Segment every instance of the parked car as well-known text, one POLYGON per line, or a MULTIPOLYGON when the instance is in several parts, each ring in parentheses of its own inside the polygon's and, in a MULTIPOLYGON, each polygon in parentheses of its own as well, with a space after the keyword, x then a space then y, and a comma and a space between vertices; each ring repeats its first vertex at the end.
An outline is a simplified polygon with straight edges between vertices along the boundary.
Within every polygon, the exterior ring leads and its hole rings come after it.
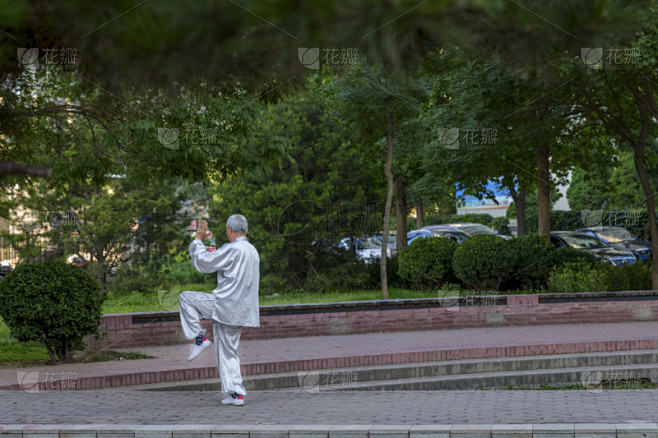
MULTIPOLYGON (((369 263, 381 257, 382 241, 382 234, 375 234, 356 238, 352 240, 350 237, 344 238, 338 243, 338 247, 346 250, 350 250, 352 249, 351 245, 356 245, 356 252, 359 258, 369 263)), ((389 235, 386 254, 390 257, 395 254, 395 235, 389 235)))
POLYGON ((0 280, 4 279, 4 277, 13 271, 13 266, 7 261, 4 261, 0 262, 0 280))
POLYGON ((558 248, 567 246, 592 253, 598 257, 602 258, 605 262, 610 263, 615 266, 626 265, 631 265, 636 262, 636 258, 631 251, 614 248, 600 241, 598 238, 586 233, 565 231, 555 231, 550 233, 550 239, 552 244, 558 248))
POLYGON ((413 241, 419 238, 432 237, 446 237, 455 241, 460 244, 470 237, 469 235, 456 228, 441 226, 430 226, 419 230, 414 230, 407 233, 407 242, 409 245, 413 241))
POLYGON ((450 223, 452 224, 432 225, 424 227, 422 228, 426 229, 451 228, 461 231, 466 234, 470 237, 477 235, 483 234, 487 234, 494 235, 505 238, 509 238, 509 236, 505 236, 497 233, 492 229, 485 225, 477 223, 450 223))
POLYGON ((597 238, 604 243, 618 249, 631 251, 639 260, 645 261, 651 259, 651 243, 645 240, 639 238, 623 227, 609 226, 604 226, 595 228, 583 228, 576 231, 589 234, 597 238))

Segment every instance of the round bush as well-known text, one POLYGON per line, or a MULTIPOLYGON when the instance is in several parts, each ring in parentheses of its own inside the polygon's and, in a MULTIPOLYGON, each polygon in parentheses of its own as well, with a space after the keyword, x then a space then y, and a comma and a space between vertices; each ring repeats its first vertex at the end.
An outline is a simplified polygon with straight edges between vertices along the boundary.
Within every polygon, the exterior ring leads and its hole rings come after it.
POLYGON ((530 234, 512 239, 509 241, 511 249, 516 260, 513 274, 503 282, 502 288, 506 290, 538 290, 545 287, 549 276, 558 261, 555 247, 545 237, 534 234, 530 234))
POLYGON ((57 260, 38 263, 20 265, 0 282, 0 315, 10 329, 11 335, 20 341, 36 341, 44 344, 53 362, 57 359, 66 361, 71 360, 75 350, 80 350, 84 348, 83 336, 96 333, 101 319, 101 309, 104 297, 96 280, 79 267, 57 260))
POLYGON ((455 282, 454 273, 452 267, 452 261, 454 253, 458 246, 456 242, 451 239, 443 237, 430 237, 428 238, 420 238, 415 240, 399 254, 399 259, 398 274, 403 280, 413 287, 422 288, 428 288, 441 287, 445 282, 455 282))
POLYGON ((464 242, 454 251, 453 266, 455 274, 465 285, 473 287, 480 291, 499 290, 501 283, 513 275, 516 261, 512 248, 512 241, 493 235, 475 235, 464 242))

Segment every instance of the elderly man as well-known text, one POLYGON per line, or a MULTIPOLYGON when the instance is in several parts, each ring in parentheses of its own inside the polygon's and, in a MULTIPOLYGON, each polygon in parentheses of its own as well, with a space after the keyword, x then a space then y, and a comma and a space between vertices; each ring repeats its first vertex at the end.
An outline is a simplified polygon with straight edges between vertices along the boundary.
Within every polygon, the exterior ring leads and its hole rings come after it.
POLYGON ((222 400, 221 404, 243 406, 246 392, 242 382, 239 359, 237 352, 242 327, 259 327, 259 302, 258 298, 259 278, 259 255, 255 247, 248 242, 246 235, 248 230, 247 221, 244 216, 235 214, 228 218, 226 232, 229 242, 213 252, 208 252, 202 241, 208 234, 207 224, 204 220, 199 224, 195 238, 188 248, 193 266, 201 273, 210 273, 217 272, 217 286, 211 294, 199 292, 185 291, 180 294, 180 318, 184 335, 187 339, 194 340, 188 360, 193 360, 203 351, 212 344, 206 337, 199 319, 212 319, 215 345, 215 356, 221 381, 222 391, 229 396, 222 400))

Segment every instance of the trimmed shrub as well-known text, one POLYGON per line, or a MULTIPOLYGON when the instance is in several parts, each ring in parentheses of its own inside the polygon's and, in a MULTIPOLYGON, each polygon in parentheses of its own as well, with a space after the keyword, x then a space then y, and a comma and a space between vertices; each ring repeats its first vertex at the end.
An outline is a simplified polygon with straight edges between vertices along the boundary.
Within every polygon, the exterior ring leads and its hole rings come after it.
POLYGON ((548 287, 548 292, 589 292, 612 291, 648 290, 652 289, 651 278, 651 271, 648 265, 639 263, 634 265, 616 266, 602 263, 594 264, 582 262, 566 263, 559 267, 549 276, 548 287))
POLYGON ((424 289, 438 288, 447 282, 455 282, 455 278, 452 266, 453 255, 458 246, 456 242, 451 239, 443 237, 417 238, 399 254, 399 276, 406 282, 413 287, 424 289))
POLYGON ((548 281, 548 293, 591 292, 606 291, 607 287, 606 282, 608 275, 603 265, 593 265, 583 262, 567 263, 560 267, 550 274, 548 281))
POLYGON ((20 341, 36 341, 44 344, 54 364, 56 360, 71 361, 74 351, 85 348, 83 337, 89 334, 96 334, 101 320, 101 310, 105 296, 101 292, 98 282, 82 269, 59 260, 53 260, 34 264, 21 264, 0 283, 0 315, 10 329, 11 335, 20 341))
POLYGON ((613 291, 652 290, 651 269, 649 263, 635 263, 637 264, 620 266, 605 265, 607 275, 606 279, 607 291, 613 291))
POLYGON ((538 290, 545 287, 549 276, 554 269, 558 261, 555 247, 545 238, 536 234, 531 234, 515 238, 509 240, 511 250, 515 259, 514 273, 502 284, 502 289, 507 290, 538 290))
POLYGON ((480 291, 493 290, 499 290, 501 283, 512 276, 516 263, 516 258, 512 249, 512 240, 508 240, 492 235, 475 235, 464 242, 455 250, 453 261, 453 268, 456 275, 465 285, 473 287, 480 291))
POLYGON ((556 252, 556 266, 561 266, 567 263, 584 263, 592 266, 602 263, 601 259, 589 252, 569 247, 561 247, 556 252))

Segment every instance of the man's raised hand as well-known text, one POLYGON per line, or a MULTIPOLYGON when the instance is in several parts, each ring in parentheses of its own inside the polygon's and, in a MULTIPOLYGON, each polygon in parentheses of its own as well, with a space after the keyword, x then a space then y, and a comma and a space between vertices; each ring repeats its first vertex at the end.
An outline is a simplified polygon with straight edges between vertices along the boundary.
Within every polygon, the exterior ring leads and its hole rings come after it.
POLYGON ((207 223, 204 219, 204 221, 200 221, 199 220, 195 238, 201 240, 202 240, 208 236, 209 232, 207 227, 207 223))

